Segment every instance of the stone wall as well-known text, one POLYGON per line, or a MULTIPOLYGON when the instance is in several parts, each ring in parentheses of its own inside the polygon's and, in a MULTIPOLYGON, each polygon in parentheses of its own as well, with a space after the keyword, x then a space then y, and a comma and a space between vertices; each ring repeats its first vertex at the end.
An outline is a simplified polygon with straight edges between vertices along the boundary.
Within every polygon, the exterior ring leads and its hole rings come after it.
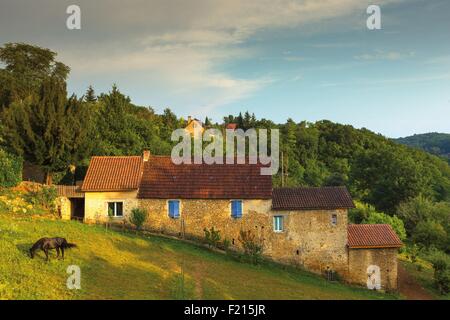
POLYGON ((89 223, 93 223, 97 221, 103 222, 108 220, 108 202, 123 202, 123 210, 124 218, 114 218, 114 220, 126 220, 130 213, 133 208, 138 207, 137 191, 126 191, 124 192, 85 192, 85 222, 89 223))
POLYGON ((381 289, 388 291, 395 290, 397 289, 397 248, 371 248, 369 249, 349 249, 348 260, 348 265, 349 273, 347 279, 350 282, 363 285, 367 285, 368 279, 374 269, 379 269, 381 284, 381 289))
POLYGON ((168 201, 164 199, 141 199, 140 206, 148 211, 149 217, 147 221, 146 228, 156 232, 180 236, 204 238, 204 229, 213 227, 221 232, 222 239, 228 239, 234 248, 240 248, 239 235, 240 230, 252 230, 263 245, 264 255, 280 262, 301 265, 315 272, 322 272, 329 268, 337 271, 344 276, 347 270, 347 254, 346 250, 347 236, 347 210, 333 210, 285 211, 275 212, 271 210, 271 200, 243 200, 243 217, 236 219, 231 216, 231 200, 201 200, 189 199, 181 200, 180 207, 180 219, 173 219, 168 216, 168 201), (284 232, 273 232, 273 215, 284 215, 284 232), (331 220, 332 213, 337 215, 337 225, 332 225, 331 220))

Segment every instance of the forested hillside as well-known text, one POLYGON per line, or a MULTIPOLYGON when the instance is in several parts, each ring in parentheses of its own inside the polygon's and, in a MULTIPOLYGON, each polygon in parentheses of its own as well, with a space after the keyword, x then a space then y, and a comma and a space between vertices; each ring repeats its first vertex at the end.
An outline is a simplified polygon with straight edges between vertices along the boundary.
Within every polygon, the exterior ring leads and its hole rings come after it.
POLYGON ((396 142, 412 147, 419 148, 424 150, 430 153, 448 158, 450 162, 450 134, 444 133, 440 133, 432 132, 434 133, 418 134, 402 138, 395 139, 396 142))
MULTIPOLYGON (((15 159, 19 157, 43 167, 48 172, 48 182, 72 183, 82 177, 91 155, 140 155, 143 149, 148 149, 154 154, 169 155, 173 144, 170 140, 172 130, 186 126, 186 122, 181 115, 175 115, 168 107, 160 115, 152 107, 136 105, 114 85, 109 92, 96 94, 94 88, 89 87, 83 97, 67 96, 66 81, 70 68, 55 60, 57 54, 49 50, 23 44, 6 44, 0 51, 0 60, 5 66, 0 72, 0 142, 5 152, 0 153, 0 157, 15 159), (74 174, 69 169, 71 165, 78 167, 74 174)), ((445 160, 416 148, 405 146, 365 129, 360 129, 324 120, 313 123, 289 119, 284 123, 279 124, 246 113, 237 115, 230 115, 222 119, 205 119, 205 123, 221 129, 226 123, 236 123, 240 129, 257 128, 280 129, 281 149, 283 153, 285 176, 281 178, 281 170, 273 179, 275 185, 308 186, 346 185, 357 202, 359 207, 350 213, 353 222, 380 223, 391 223, 403 238, 428 250, 435 248, 448 252, 450 247, 450 166, 445 160)), ((4 186, 9 186, 17 169, 11 165, 3 168, 10 171, 1 173, 0 180, 4 186)), ((443 152, 448 152, 448 145, 440 142, 435 144, 443 152)), ((438 136, 430 141, 445 141, 438 136)), ((1 162, 12 164, 15 160, 1 162)))

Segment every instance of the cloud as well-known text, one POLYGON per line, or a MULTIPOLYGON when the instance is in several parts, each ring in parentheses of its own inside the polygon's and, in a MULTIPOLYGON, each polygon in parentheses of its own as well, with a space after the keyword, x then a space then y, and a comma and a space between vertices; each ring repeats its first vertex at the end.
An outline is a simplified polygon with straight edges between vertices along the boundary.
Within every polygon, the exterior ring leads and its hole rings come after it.
POLYGON ((388 52, 382 51, 377 51, 373 53, 368 53, 354 56, 355 59, 360 60, 401 60, 414 57, 416 53, 412 52, 404 53, 393 51, 388 52))
MULTIPOLYGON (((82 12, 82 29, 75 32, 65 30, 65 1, 41 0, 39 4, 27 3, 28 10, 24 10, 22 1, 3 0, 5 4, 0 13, 0 38, 6 35, 11 38, 18 39, 51 47, 59 53, 59 58, 71 66, 73 77, 87 80, 101 78, 127 80, 129 86, 135 86, 151 92, 156 86, 169 97, 175 96, 188 108, 195 108, 196 104, 201 110, 211 112, 215 109, 251 96, 276 80, 265 74, 256 74, 251 77, 238 76, 226 68, 226 64, 258 58, 259 51, 252 49, 247 45, 268 30, 294 30, 298 32, 322 29, 327 25, 348 23, 348 17, 364 14, 369 1, 353 0, 215 0, 170 0, 136 0, 125 3, 120 0, 77 0, 82 12)), ((302 61, 302 56, 286 55, 285 61, 302 61)), ((383 0, 380 4, 391 3, 399 0, 383 0)))

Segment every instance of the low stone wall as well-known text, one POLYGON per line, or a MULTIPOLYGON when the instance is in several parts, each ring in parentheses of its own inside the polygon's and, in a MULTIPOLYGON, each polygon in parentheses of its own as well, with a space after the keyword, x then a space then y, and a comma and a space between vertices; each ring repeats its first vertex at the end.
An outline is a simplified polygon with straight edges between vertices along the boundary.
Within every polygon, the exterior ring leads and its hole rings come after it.
POLYGON ((387 291, 393 291, 397 289, 397 248, 371 248, 369 249, 349 249, 348 258, 349 273, 347 279, 349 282, 368 286, 371 288, 376 285, 379 280, 380 288, 387 291), (377 279, 379 271, 379 278, 377 279))

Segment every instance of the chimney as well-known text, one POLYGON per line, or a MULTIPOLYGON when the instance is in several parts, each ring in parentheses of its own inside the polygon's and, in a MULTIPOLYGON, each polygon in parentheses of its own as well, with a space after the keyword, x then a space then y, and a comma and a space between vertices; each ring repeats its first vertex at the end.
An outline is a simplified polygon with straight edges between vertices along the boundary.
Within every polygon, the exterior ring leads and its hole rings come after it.
POLYGON ((144 150, 143 153, 143 161, 146 162, 149 160, 150 156, 150 154, 151 154, 149 150, 144 150))
POLYGON ((192 118, 191 116, 188 116, 188 123, 191 122, 192 118))

